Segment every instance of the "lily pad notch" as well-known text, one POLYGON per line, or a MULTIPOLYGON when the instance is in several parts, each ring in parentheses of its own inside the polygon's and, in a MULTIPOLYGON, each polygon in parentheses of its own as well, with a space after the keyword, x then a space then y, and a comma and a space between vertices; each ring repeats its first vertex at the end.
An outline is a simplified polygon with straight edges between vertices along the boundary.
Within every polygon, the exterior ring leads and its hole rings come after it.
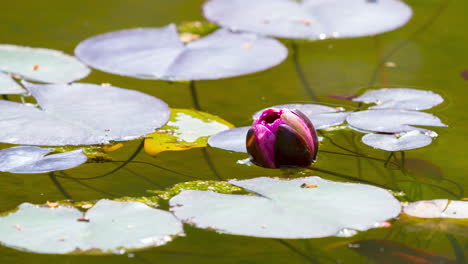
POLYGON ((81 42, 75 49, 75 55, 81 60, 92 67, 105 72, 142 79, 156 79, 172 81, 180 81, 211 80, 238 76, 265 70, 281 63, 287 56, 287 50, 278 40, 249 33, 234 33, 226 29, 220 29, 204 37, 185 44, 180 38, 175 25, 171 24, 165 27, 157 28, 139 28, 117 31, 95 36, 81 42))

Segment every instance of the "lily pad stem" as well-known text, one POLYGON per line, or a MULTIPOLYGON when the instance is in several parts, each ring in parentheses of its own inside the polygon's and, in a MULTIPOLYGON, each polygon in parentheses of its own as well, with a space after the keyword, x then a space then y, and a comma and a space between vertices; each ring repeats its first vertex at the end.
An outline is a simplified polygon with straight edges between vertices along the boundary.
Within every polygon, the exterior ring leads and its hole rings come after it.
MULTIPOLYGON (((155 167, 169 172, 192 179, 195 179, 200 180, 200 178, 178 172, 161 166, 147 162, 141 161, 130 161, 129 163, 139 164, 143 164, 155 167)), ((100 175, 102 176, 87 177, 89 178, 83 177, 84 178, 79 178, 77 179, 84 180, 95 179, 106 176, 108 175, 100 175)), ((128 163, 128 160, 124 161, 105 161, 104 163, 128 163)), ((96 163, 102 163, 104 162, 93 162, 96 163)))
POLYGON ((68 176, 69 175, 64 172, 62 170, 61 174, 66 177, 63 177, 56 175, 56 177, 66 178, 72 180, 81 185, 85 187, 101 194, 106 196, 115 197, 120 197, 124 195, 116 195, 106 191, 102 190, 101 190, 83 182, 80 179, 68 176))
POLYGON ((404 174, 406 174, 405 171, 406 173, 405 164, 405 153, 404 151, 400 151, 401 159, 401 169, 404 174))
POLYGON ((135 151, 129 158, 116 168, 112 170, 109 172, 96 176, 84 178, 79 178, 82 180, 87 180, 101 178, 112 174, 118 171, 123 168, 127 165, 132 162, 141 151, 143 149, 144 145, 144 140, 142 140, 139 145, 135 151))
POLYGON ((307 169, 311 169, 309 170, 320 172, 338 177, 354 181, 371 185, 395 191, 395 189, 379 184, 369 181, 340 173, 330 171, 322 169, 315 167, 307 167, 307 169))
POLYGON ((430 186, 437 189, 441 190, 451 195, 456 199, 458 200, 462 199, 462 196, 460 195, 458 195, 453 192, 438 185, 424 182, 409 180, 399 180, 394 182, 395 183, 405 183, 403 182, 412 183, 416 183, 425 185, 430 186))
POLYGON ((208 166, 212 172, 218 180, 222 181, 224 180, 220 175, 213 163, 211 157, 208 152, 206 148, 201 148, 201 151, 208 166))
POLYGON ((391 158, 394 157, 394 152, 391 152, 385 161, 384 166, 386 168, 387 168, 389 163, 390 163, 391 158))
POLYGON ((308 95, 312 100, 313 101, 317 102, 319 101, 315 93, 311 87, 306 77, 299 60, 299 48, 298 43, 293 41, 291 45, 292 52, 292 56, 291 56, 293 61, 295 70, 298 77, 302 85, 302 86, 308 95))
POLYGON ((144 176, 139 174, 128 168, 123 168, 127 171, 143 180, 156 186, 162 189, 164 188, 163 186, 144 176))
POLYGON ((316 260, 299 250, 295 247, 285 241, 286 240, 280 239, 275 239, 275 241, 279 243, 295 253, 307 260, 308 262, 313 264, 318 263, 316 260))
POLYGON ((195 81, 194 82, 193 80, 189 82, 190 91, 192 99, 193 105, 193 106, 196 110, 200 111, 201 109, 199 102, 198 94, 197 93, 195 81))
POLYGON ((49 173, 49 177, 56 187, 60 192, 66 199, 72 201, 70 202, 74 202, 73 198, 71 196, 63 187, 58 180, 54 172, 50 172, 52 173, 49 173))
POLYGON ((447 234, 446 236, 450 243, 454 251, 454 256, 455 254, 457 263, 467 263, 467 259, 465 257, 465 251, 461 245, 459 244, 457 240, 453 235, 447 234))
POLYGON ((398 44, 385 55, 383 56, 377 64, 372 74, 369 82, 368 87, 374 86, 380 69, 386 65, 384 64, 400 50, 406 46, 412 43, 412 40, 418 36, 426 31, 440 16, 450 4, 451 0, 442 0, 440 5, 432 15, 428 18, 424 24, 423 24, 412 33, 408 37, 398 44))

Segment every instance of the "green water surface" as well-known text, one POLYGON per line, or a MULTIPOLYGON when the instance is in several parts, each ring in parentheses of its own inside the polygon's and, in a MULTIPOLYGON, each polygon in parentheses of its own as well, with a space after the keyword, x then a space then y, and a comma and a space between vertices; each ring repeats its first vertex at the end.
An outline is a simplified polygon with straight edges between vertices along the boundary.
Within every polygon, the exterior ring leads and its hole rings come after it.
MULTIPOLYGON (((296 177, 315 175, 331 180, 348 181, 345 177, 354 177, 403 191, 406 195, 403 199, 410 201, 441 198, 463 199, 468 185, 466 178, 467 120, 468 83, 459 74, 468 68, 467 0, 413 0, 407 1, 415 13, 409 24, 397 30, 373 37, 338 40, 331 40, 300 44, 299 59, 308 80, 322 102, 351 109, 358 104, 329 98, 331 94, 350 95, 359 93, 370 87, 407 87, 433 90, 446 98, 444 103, 428 111, 440 117, 450 127, 433 129, 440 135, 429 147, 405 152, 406 174, 399 170, 384 167, 382 162, 359 157, 320 152, 315 166, 319 171, 304 174, 237 164, 247 155, 210 148, 176 152, 165 152, 154 158, 142 152, 134 159, 159 165, 203 180, 230 179, 245 179, 261 176, 296 177)), ((264 239, 219 234, 185 225, 187 236, 175 240, 165 246, 140 251, 131 254, 104 256, 65 256, 28 253, 0 246, 0 263, 65 263, 69 264, 90 263, 110 264, 131 263, 272 263, 457 263, 463 263, 468 255, 468 224, 462 221, 436 220, 417 221, 403 218, 388 228, 373 229, 348 238, 335 237, 303 240, 264 239), (354 241, 373 239, 358 249, 352 247, 354 241), (428 262, 419 262, 415 252, 421 252, 428 262), (401 243, 388 246, 381 240, 389 240, 401 243)), ((202 0, 120 0, 40 1, 24 0, 8 1, 2 0, 0 11, 0 43, 57 49, 72 54, 75 46, 84 39, 100 33, 134 27, 158 27, 173 23, 202 19, 201 11, 202 0)), ((144 164, 130 164, 126 168, 105 177, 78 181, 60 178, 61 192, 46 174, 20 174, 0 173, 0 211, 11 210, 23 202, 40 203, 65 199, 64 195, 77 201, 124 196, 147 196, 147 190, 162 189, 191 179, 144 164)), ((199 101, 202 110, 217 115, 238 126, 250 125, 252 113, 262 108, 277 104, 311 102, 298 79, 292 59, 288 59, 279 66, 264 72, 231 79, 197 82, 199 101)), ((192 98, 187 84, 135 79, 113 75, 94 70, 83 82, 94 83, 110 83, 116 86, 138 90, 161 98, 174 108, 192 108, 192 98)), ((388 158, 388 152, 373 149, 359 142, 362 134, 350 131, 333 131, 325 133, 337 144, 353 151, 382 159, 388 158)), ((84 164, 66 173, 75 177, 92 177, 114 169, 117 163, 84 164)), ((110 155, 117 161, 126 160, 141 143, 136 139, 110 155)), ((335 152, 345 152, 325 140, 320 149, 335 152)))

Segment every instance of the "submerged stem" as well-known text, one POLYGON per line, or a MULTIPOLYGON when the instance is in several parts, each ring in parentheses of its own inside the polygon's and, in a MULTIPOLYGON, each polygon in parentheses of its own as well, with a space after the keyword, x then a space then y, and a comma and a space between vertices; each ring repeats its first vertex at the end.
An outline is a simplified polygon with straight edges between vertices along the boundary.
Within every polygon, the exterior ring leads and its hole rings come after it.
POLYGON ((304 253, 295 247, 285 241, 286 240, 280 239, 273 239, 290 250, 307 260, 308 262, 313 264, 318 263, 316 260, 309 256, 304 253))
POLYGON ((298 77, 302 85, 302 86, 308 95, 312 100, 317 102, 319 101, 315 93, 308 82, 306 77, 299 60, 299 47, 297 43, 296 42, 292 42, 291 49, 292 47, 292 56, 291 56, 293 61, 295 70, 298 77))
MULTIPOLYGON (((100 175, 89 177, 78 178, 78 179, 83 180, 87 180, 101 178, 112 174, 118 171, 123 168, 127 165, 132 162, 135 157, 140 153, 144 146, 144 141, 143 139, 133 154, 125 161, 123 161, 123 164, 112 170, 106 173, 100 175)), ((62 177, 67 178, 74 178, 72 177, 66 177, 62 176, 62 177)))
POLYGON ((436 188, 445 192, 451 195, 457 199, 459 199, 458 200, 462 198, 461 196, 456 194, 451 191, 444 188, 438 185, 429 183, 416 181, 408 180, 397 180, 399 181, 395 181, 395 183, 403 183, 401 182, 415 183, 422 184, 436 188))
POLYGON ((54 172, 50 172, 52 173, 49 173, 49 177, 56 187, 60 192, 66 199, 72 201, 70 202, 74 202, 73 198, 71 196, 63 187, 58 180, 54 172))
POLYGON ((140 153, 144 146, 144 142, 145 140, 143 139, 133 154, 122 164, 113 170, 102 175, 86 178, 88 179, 99 178, 107 176, 112 174, 118 171, 123 168, 127 165, 134 159, 135 159, 138 154, 140 153))
POLYGON ((390 163, 391 158, 394 156, 394 152, 391 152, 385 161, 384 166, 386 168, 387 168, 389 163, 390 163))
POLYGON ((401 159, 401 169, 404 175, 405 173, 406 175, 405 162, 405 153, 404 151, 400 151, 401 159))
POLYGON ((222 181, 223 179, 220 175, 213 163, 211 157, 206 149, 207 148, 201 148, 201 150, 203 154, 204 158, 208 165, 210 169, 215 176, 218 180, 222 181))
POLYGON ((144 176, 140 174, 135 172, 132 170, 128 168, 124 168, 125 170, 138 177, 145 181, 154 185, 162 189, 164 188, 163 186, 144 176))
POLYGON ((395 189, 379 184, 369 181, 352 176, 340 173, 330 171, 314 167, 307 167, 307 169, 311 169, 310 170, 324 173, 349 180, 355 181, 380 187, 386 189, 395 190, 395 189))
MULTIPOLYGON (((94 163, 131 163, 148 165, 154 167, 182 176, 192 179, 198 179, 199 181, 199 178, 189 175, 178 172, 161 166, 147 162, 141 161, 131 161, 125 160, 127 161, 113 161, 97 162, 94 163)), ((77 179, 86 180, 101 178, 109 175, 105 174, 103 175, 95 176, 91 177, 87 177, 79 178, 77 179)))
POLYGON ((196 87, 195 80, 194 82, 193 80, 189 82, 189 86, 192 99, 192 102, 195 109, 200 111, 201 109, 197 92, 196 87))
MULTIPOLYGON (((70 177, 69 175, 62 171, 62 175, 66 176, 60 178, 66 178, 72 180, 81 185, 92 190, 101 194, 113 197, 124 196, 122 195, 116 195, 106 191, 102 190, 99 189, 83 182, 79 179, 78 178, 70 177)), ((61 176, 56 176, 59 177, 61 176)))
POLYGON ((373 72, 368 85, 370 87, 374 85, 378 75, 379 71, 389 59, 401 49, 410 44, 412 39, 413 39, 426 30, 432 25, 448 6, 451 0, 442 0, 440 5, 437 9, 427 20, 424 24, 417 29, 404 40, 398 44, 391 50, 387 54, 383 56, 377 64, 373 72))
POLYGON ((446 236, 450 243, 453 249, 456 259, 457 263, 467 263, 467 259, 465 257, 465 251, 461 245, 459 244, 457 240, 453 235, 447 234, 446 236))

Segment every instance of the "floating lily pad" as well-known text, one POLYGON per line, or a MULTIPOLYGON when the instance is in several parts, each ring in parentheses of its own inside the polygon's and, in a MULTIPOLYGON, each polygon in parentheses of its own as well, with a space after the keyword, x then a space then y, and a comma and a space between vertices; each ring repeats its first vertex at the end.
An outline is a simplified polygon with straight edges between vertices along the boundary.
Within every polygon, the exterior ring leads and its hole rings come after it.
POLYGON ((416 130, 428 132, 428 130, 420 128, 414 127, 414 125, 419 126, 429 126, 446 127, 447 125, 443 124, 438 117, 428 113, 414 111, 400 110, 387 109, 383 110, 370 110, 355 112, 349 115, 346 120, 351 127, 355 129, 368 131, 392 133, 408 132, 411 131, 416 130))
POLYGON ((443 199, 439 199, 437 200, 429 200, 419 201, 411 203, 404 207, 404 213, 411 216, 423 218, 447 218, 468 219, 468 201, 458 201, 443 199))
MULTIPOLYGON (((341 124, 345 121, 347 116, 353 112, 342 112, 343 108, 335 108, 327 106, 320 105, 314 104, 286 104, 282 105, 276 105, 267 108, 286 108, 291 110, 295 109, 299 110, 305 114, 311 121, 316 129, 324 129, 332 126, 336 126, 341 124)), ((266 108, 255 113, 252 117, 256 120, 266 108)))
POLYGON ((370 185, 334 182, 315 177, 286 180, 275 179, 266 177, 262 177, 241 181, 231 180, 230 183, 256 193, 258 195, 244 195, 222 194, 206 191, 184 191, 170 200, 171 210, 178 218, 187 223, 202 228, 216 230, 221 233, 274 238, 308 238, 333 236, 346 229, 358 230, 363 231, 377 226, 381 222, 397 216, 401 212, 400 203, 387 191, 370 185))
POLYGON ((4 44, 0 46, 0 71, 17 74, 28 80, 49 83, 69 83, 84 78, 90 73, 90 69, 74 57, 66 54, 60 51, 41 48, 35 48, 4 44))
POLYGON ((246 139, 247 133, 251 126, 246 126, 244 127, 240 127, 227 130, 219 133, 212 136, 208 139, 208 144, 213 147, 236 152, 240 152, 247 153, 246 144, 246 139))
POLYGON ((372 147, 388 151, 398 151, 414 149, 420 148, 428 145, 432 143, 432 137, 420 131, 415 130, 410 132, 399 135, 375 134, 366 134, 362 139, 363 143, 372 147))
POLYGON ((6 74, 0 72, 0 94, 22 94, 28 92, 24 89, 9 76, 6 74))
POLYGON ((292 0, 208 0, 203 8, 204 14, 207 19, 224 27, 236 30, 249 31, 271 36, 286 38, 309 39, 343 38, 373 35, 393 30, 406 24, 412 15, 411 8, 399 0, 380 0, 376 1, 362 0, 329 0, 325 1, 309 0, 296 1, 292 0))
POLYGON ((24 203, 19 206, 18 210, 0 218, 0 242, 4 245, 22 250, 40 253, 58 254, 99 253, 121 253, 129 250, 164 245, 174 237, 183 233, 183 228, 181 222, 168 212, 152 208, 139 202, 118 202, 106 200, 100 200, 91 209, 84 213, 73 207, 61 206, 56 207, 40 206, 24 203))
POLYGON ((240 34, 233 33, 225 29, 221 29, 205 37, 189 42, 186 46, 180 39, 174 24, 161 28, 141 28, 118 31, 96 36, 81 42, 75 50, 76 56, 92 67, 106 72, 143 79, 181 80, 209 80, 237 76, 261 71, 272 67, 282 62, 287 56, 287 50, 281 43, 276 40, 246 33, 240 34))
POLYGON ((422 110, 429 109, 443 102, 443 98, 438 94, 431 91, 413 89, 403 88, 384 88, 381 89, 369 91, 353 99, 352 101, 370 103, 374 103, 377 105, 369 107, 369 109, 393 109, 416 110, 422 110))
POLYGON ((24 82, 24 84, 30 91, 37 101, 40 109, 28 104, 23 104, 7 101, 0 101, 0 142, 16 144, 61 146, 68 145, 106 144, 110 141, 124 141, 134 139, 145 135, 164 125, 169 117, 169 108, 164 102, 156 98, 137 91, 129 90, 116 87, 105 87, 97 85, 81 83, 49 85, 40 85, 24 82))
POLYGON ((163 127, 157 131, 147 136, 145 140, 145 152, 153 156, 165 151, 178 151, 207 146, 208 137, 233 127, 233 125, 218 117, 204 112, 188 109, 172 109, 170 121, 163 127))
POLYGON ((82 150, 77 150, 63 153, 47 155, 54 150, 44 148, 25 146, 19 146, 6 149, 0 150, 0 171, 16 173, 42 173, 61 170, 64 170, 79 166, 87 161, 87 156, 82 153, 82 150))

